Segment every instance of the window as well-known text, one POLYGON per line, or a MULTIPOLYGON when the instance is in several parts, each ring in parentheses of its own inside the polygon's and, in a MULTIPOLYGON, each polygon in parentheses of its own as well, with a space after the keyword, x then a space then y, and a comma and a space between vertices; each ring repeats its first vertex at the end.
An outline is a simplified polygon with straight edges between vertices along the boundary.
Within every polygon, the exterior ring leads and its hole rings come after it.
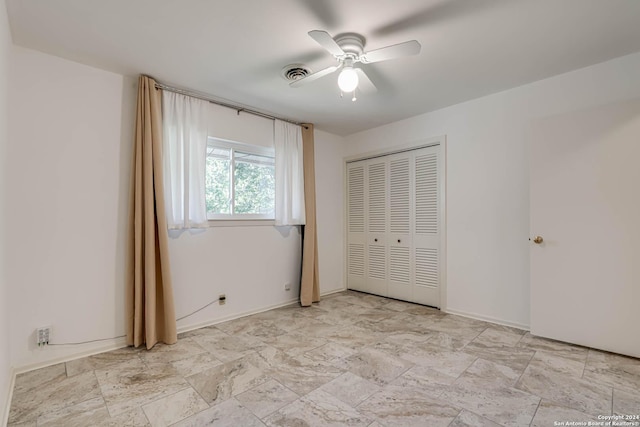
POLYGON ((273 149, 209 138, 207 148, 205 195, 208 219, 274 219, 275 197, 275 165, 273 149))

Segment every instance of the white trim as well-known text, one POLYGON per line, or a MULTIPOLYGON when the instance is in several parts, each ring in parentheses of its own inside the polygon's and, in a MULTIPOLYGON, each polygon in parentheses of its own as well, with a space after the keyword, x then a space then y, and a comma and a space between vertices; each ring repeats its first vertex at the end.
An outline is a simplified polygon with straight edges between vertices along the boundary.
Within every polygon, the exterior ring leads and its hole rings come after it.
MULTIPOLYGON (((126 338, 122 337, 111 340, 110 344, 82 351, 69 355, 56 358, 41 362, 20 366, 16 368, 12 368, 12 379, 11 390, 13 390, 14 383, 16 375, 61 363, 67 362, 81 358, 114 350, 127 347, 126 338)), ((205 327, 214 325, 239 318, 248 316, 279 308, 296 304, 299 300, 299 297, 287 301, 269 306, 240 313, 231 315, 225 317, 207 321, 196 324, 178 327, 177 332, 178 334, 205 327)), ((337 289, 322 293, 321 296, 325 296, 345 291, 347 289, 337 289)))
POLYGON ((275 220, 271 219, 242 219, 237 218, 233 219, 224 219, 208 220, 208 227, 237 227, 260 226, 275 226, 275 220))
MULTIPOLYGON (((271 220, 275 225, 275 213, 262 214, 258 213, 246 214, 238 214, 233 211, 235 207, 235 175, 236 161, 235 156, 237 152, 270 158, 274 160, 272 167, 275 167, 275 149, 272 147, 266 147, 243 143, 209 136, 207 142, 207 147, 216 147, 229 150, 231 155, 229 160, 230 164, 229 178, 231 185, 230 191, 231 207, 232 213, 228 214, 219 214, 207 212, 207 219, 209 222, 209 226, 218 221, 232 221, 271 220)), ((223 224, 223 226, 235 226, 235 224, 223 224)), ((275 201, 274 203, 274 211, 275 209, 275 201)))
POLYGON ((269 157, 275 157, 275 151, 274 147, 268 147, 251 144, 229 140, 224 139, 212 136, 208 136, 207 145, 212 145, 214 146, 231 150, 236 150, 244 153, 253 154, 269 157))
POLYGON ((516 322, 513 322, 495 318, 490 316, 481 315, 476 313, 472 313, 460 310, 450 308, 446 310, 440 310, 446 313, 460 316, 473 319, 510 327, 526 331, 530 331, 530 326, 516 322))
POLYGON ((295 304, 300 298, 294 298, 296 299, 291 299, 285 302, 258 309, 248 311, 223 317, 218 319, 205 321, 190 325, 181 326, 177 328, 177 333, 179 334, 206 327, 212 326, 221 323, 240 318, 287 306, 295 304))
POLYGON ((381 149, 344 157, 345 164, 353 162, 402 152, 409 151, 436 145, 446 143, 446 135, 440 135, 432 138, 417 140, 401 145, 381 149))
POLYGON ((273 215, 269 214, 215 214, 207 213, 207 219, 210 223, 220 221, 236 221, 240 222, 247 221, 272 221, 275 225, 275 220, 273 215))
POLYGON ((9 384, 9 388, 7 391, 6 400, 6 404, 4 407, 3 413, 0 413, 0 421, 1 421, 0 425, 4 425, 4 426, 8 425, 8 421, 10 412, 10 408, 14 389, 15 388, 16 372, 14 368, 10 368, 9 374, 10 378, 9 384))
MULTIPOLYGON (((126 342, 126 338, 122 337, 120 338, 116 338, 109 340, 105 340, 108 344, 80 351, 69 355, 58 357, 35 363, 19 366, 15 368, 16 375, 54 365, 93 355, 102 353, 122 348, 127 346, 126 342)), ((66 347, 77 347, 87 345, 91 343, 70 345, 66 347)))
POLYGON ((342 169, 343 175, 343 229, 342 233, 343 239, 343 255, 342 259, 343 267, 343 286, 345 290, 348 290, 348 243, 348 193, 347 170, 347 161, 345 157, 344 161, 344 165, 342 169))
POLYGON ((439 190, 441 194, 440 203, 440 278, 441 282, 440 293, 440 310, 447 310, 448 305, 447 301, 447 213, 447 140, 446 135, 438 137, 440 140, 440 161, 442 182, 441 182, 439 190))
MULTIPOLYGON (((293 305, 299 302, 299 296, 286 302, 277 304, 270 306, 224 317, 219 319, 206 321, 191 325, 178 327, 177 331, 179 334, 202 328, 212 326, 217 324, 260 313, 288 306, 293 305)), ((325 293, 321 293, 321 296, 326 296, 331 294, 345 291, 345 289, 340 289, 338 290, 332 290, 325 293)))
POLYGON ((333 294, 347 291, 347 288, 345 287, 341 288, 339 288, 328 291, 325 292, 320 294, 321 297, 331 295, 333 294))

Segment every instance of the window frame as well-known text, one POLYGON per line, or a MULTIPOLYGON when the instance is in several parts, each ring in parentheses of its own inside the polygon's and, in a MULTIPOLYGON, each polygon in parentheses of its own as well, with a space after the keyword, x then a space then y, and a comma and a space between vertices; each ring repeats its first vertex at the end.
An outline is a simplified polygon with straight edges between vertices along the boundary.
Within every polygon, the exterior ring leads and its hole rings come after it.
MULTIPOLYGON (((261 146, 250 144, 209 136, 207 140, 207 148, 212 146, 230 151, 230 189, 231 211, 235 209, 235 155, 236 151, 243 153, 273 158, 275 168, 275 149, 272 147, 261 146)), ((238 224, 247 225, 267 225, 275 223, 275 198, 274 201, 274 210, 272 214, 239 214, 235 213, 225 214, 214 214, 207 211, 207 217, 209 224, 224 225, 234 225, 238 224)))

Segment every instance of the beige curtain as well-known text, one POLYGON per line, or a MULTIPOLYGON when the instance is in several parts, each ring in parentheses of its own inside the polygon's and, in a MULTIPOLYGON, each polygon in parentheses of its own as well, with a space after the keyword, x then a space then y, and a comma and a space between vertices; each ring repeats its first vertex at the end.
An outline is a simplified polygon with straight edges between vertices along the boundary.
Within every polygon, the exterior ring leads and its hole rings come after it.
POLYGON ((302 128, 303 150, 305 206, 306 222, 303 234, 303 248, 302 271, 300 298, 300 302, 302 306, 309 306, 314 302, 319 302, 320 298, 319 291, 319 274, 317 240, 315 182, 314 145, 314 129, 312 124, 305 124, 302 128))
POLYGON ((139 81, 135 133, 135 145, 130 203, 129 232, 129 255, 127 277, 127 344, 137 347, 145 343, 148 350, 158 342, 172 344, 177 341, 176 323, 168 253, 168 236, 165 212, 162 171, 162 129, 161 92, 156 89, 154 80, 145 76, 140 76, 139 81))

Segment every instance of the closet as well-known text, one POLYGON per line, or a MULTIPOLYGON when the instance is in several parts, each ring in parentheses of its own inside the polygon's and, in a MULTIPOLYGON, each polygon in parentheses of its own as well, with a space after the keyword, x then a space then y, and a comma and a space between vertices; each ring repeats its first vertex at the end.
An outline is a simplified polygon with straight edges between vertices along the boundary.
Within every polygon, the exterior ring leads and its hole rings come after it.
POLYGON ((348 162, 347 169, 347 288, 374 294, 436 307, 440 307, 442 259, 441 249, 442 225, 442 195, 444 187, 441 144, 348 162))

